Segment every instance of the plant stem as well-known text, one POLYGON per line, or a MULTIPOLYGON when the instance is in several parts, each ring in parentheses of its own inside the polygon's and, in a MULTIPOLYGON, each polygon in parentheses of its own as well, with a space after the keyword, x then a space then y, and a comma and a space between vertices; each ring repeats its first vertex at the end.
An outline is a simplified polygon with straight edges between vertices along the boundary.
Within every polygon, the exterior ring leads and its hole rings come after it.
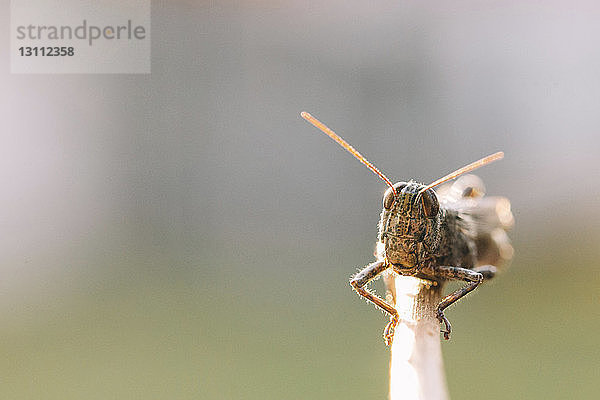
POLYGON ((390 374, 390 400, 428 400, 432 399, 440 400, 449 399, 447 390, 440 341, 440 326, 436 316, 436 310, 442 294, 443 285, 434 285, 430 282, 411 277, 397 276, 395 280, 396 300, 396 308, 400 317, 400 322, 396 329, 391 351, 390 374))

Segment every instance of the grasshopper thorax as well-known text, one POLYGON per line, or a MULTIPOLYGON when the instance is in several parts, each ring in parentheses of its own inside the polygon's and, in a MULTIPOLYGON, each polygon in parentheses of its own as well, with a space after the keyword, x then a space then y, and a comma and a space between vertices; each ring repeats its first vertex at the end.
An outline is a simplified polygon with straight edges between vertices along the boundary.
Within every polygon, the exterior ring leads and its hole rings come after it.
POLYGON ((389 188, 383 196, 383 207, 379 227, 379 241, 384 245, 386 261, 400 269, 413 269, 421 265, 422 261, 431 258, 437 249, 440 237, 440 227, 442 216, 437 197, 433 189, 422 191, 426 186, 413 181, 408 182, 399 182, 393 185, 394 189, 389 188))

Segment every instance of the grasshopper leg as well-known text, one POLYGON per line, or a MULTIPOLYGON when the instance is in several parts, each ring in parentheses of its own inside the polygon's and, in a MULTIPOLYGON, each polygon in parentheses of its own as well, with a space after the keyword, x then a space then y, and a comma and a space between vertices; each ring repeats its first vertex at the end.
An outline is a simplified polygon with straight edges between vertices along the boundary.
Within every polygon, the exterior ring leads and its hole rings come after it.
MULTIPOLYGON (((476 271, 459 267, 439 266, 436 270, 437 275, 447 280, 459 280, 467 282, 467 285, 453 292, 442 299, 438 305, 437 310, 437 316, 439 321, 444 324, 445 328, 442 332, 444 333, 444 338, 449 341, 451 330, 451 324, 445 316, 444 311, 446 308, 473 290, 480 284, 481 284, 484 278, 484 274, 492 273, 491 269, 485 269, 479 267, 481 272, 476 271)), ((495 275, 495 267, 493 272, 495 275)))
POLYGON ((378 261, 367 266, 363 269, 351 279, 350 284, 357 293, 373 303, 384 311, 390 314, 390 321, 385 328, 383 336, 385 341, 388 346, 392 343, 395 330, 399 320, 399 316, 394 306, 388 303, 376 295, 365 289, 365 286, 388 268, 384 261, 378 261))
POLYGON ((496 274, 498 270, 495 266, 491 265, 484 265, 473 268, 473 270, 482 274, 485 281, 492 279, 496 274))

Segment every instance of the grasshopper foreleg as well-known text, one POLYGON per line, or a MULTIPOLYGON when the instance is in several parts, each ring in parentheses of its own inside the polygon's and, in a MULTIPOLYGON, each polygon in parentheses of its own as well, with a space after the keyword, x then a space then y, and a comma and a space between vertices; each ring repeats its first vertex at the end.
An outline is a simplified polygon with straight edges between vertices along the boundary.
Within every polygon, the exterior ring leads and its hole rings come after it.
POLYGON ((478 267, 473 270, 459 267, 439 266, 436 269, 436 275, 447 280, 459 280, 467 282, 467 285, 444 297, 438 305, 437 312, 437 318, 446 327, 442 331, 446 340, 450 339, 451 327, 450 323, 444 314, 444 310, 449 306, 476 288, 483 280, 492 278, 496 272, 496 267, 489 265, 478 267))
POLYGON ((370 292, 364 288, 368 283, 388 268, 384 261, 378 261, 367 266, 363 269, 351 279, 350 284, 357 293, 373 303, 384 311, 390 314, 390 321, 385 328, 383 336, 387 346, 392 344, 395 329, 399 319, 398 313, 394 307, 376 295, 370 292))

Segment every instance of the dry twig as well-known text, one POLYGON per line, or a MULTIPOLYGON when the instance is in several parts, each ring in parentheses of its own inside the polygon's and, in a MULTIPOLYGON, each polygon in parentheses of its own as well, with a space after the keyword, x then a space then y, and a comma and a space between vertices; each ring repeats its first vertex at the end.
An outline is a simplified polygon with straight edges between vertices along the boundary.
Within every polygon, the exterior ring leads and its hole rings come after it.
POLYGON ((448 399, 440 342, 440 326, 436 316, 436 309, 442 294, 442 285, 433 285, 429 282, 412 277, 396 276, 395 280, 396 292, 396 308, 400 316, 400 322, 397 326, 391 351, 390 374, 390 400, 428 400, 432 399, 439 400, 448 399))

